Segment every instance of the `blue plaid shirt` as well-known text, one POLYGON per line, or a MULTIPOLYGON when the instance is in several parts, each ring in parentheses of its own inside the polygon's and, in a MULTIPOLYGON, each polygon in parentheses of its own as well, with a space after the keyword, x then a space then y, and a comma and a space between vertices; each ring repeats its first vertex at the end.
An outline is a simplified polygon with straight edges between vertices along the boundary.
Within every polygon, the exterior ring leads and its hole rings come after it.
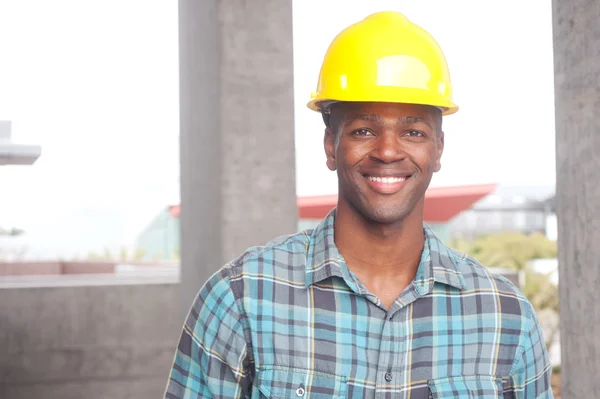
POLYGON ((551 368, 539 324, 530 302, 506 279, 491 273, 471 258, 459 255, 448 248, 426 227, 424 251, 415 278, 389 309, 385 309, 378 298, 370 293, 346 265, 334 243, 334 210, 316 229, 278 239, 265 246, 252 248, 214 274, 200 291, 184 326, 164 398, 327 398, 552 398, 550 383, 551 368))

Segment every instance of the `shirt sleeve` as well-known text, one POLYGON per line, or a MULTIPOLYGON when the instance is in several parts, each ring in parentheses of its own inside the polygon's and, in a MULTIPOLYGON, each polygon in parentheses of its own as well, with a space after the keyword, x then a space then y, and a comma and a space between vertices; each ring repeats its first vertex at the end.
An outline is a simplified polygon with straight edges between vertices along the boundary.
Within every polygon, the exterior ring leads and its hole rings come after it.
POLYGON ((515 398, 522 399, 532 399, 537 398, 552 399, 553 395, 550 381, 551 377, 552 369, 542 332, 537 316, 530 303, 530 315, 527 319, 527 323, 528 327, 522 332, 521 347, 521 352, 516 358, 513 366, 511 375, 514 386, 515 398))
POLYGON ((212 398, 239 398, 248 397, 252 379, 250 355, 245 337, 241 313, 236 302, 227 277, 227 269, 222 269, 209 280, 200 291, 193 304, 184 325, 178 345, 165 394, 165 399, 212 398))

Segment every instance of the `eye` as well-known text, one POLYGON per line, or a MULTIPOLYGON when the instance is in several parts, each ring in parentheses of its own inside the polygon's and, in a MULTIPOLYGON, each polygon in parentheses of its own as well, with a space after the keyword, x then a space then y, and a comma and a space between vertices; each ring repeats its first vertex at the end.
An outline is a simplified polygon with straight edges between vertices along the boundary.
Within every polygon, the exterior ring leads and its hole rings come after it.
POLYGON ((373 134, 370 130, 361 128, 361 129, 354 130, 351 134, 354 136, 363 137, 373 136, 373 134))
POLYGON ((405 136, 414 137, 426 137, 425 133, 421 132, 423 131, 414 130, 410 130, 406 132, 405 136))

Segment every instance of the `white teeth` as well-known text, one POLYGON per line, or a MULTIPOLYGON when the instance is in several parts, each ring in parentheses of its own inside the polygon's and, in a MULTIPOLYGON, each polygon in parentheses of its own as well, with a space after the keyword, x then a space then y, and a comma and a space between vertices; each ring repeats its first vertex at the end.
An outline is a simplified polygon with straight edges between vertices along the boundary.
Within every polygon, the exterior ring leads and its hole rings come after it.
POLYGON ((371 181, 384 183, 388 184, 393 183, 397 183, 406 180, 406 178, 404 177, 376 177, 370 176, 367 178, 371 181))

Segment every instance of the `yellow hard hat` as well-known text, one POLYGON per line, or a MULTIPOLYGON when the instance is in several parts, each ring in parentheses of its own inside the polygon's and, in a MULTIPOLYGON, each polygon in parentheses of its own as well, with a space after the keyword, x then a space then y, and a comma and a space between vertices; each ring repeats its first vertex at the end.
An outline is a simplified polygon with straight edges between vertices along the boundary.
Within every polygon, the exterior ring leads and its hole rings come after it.
POLYGON ((336 36, 327 50, 320 72, 317 89, 308 105, 310 109, 317 111, 325 111, 328 104, 339 101, 366 102, 388 102, 430 105, 442 109, 443 115, 453 114, 458 110, 458 106, 452 102, 452 89, 448 67, 444 54, 432 36, 422 28, 412 23, 400 12, 380 12, 371 15, 363 20, 348 27, 336 36))

